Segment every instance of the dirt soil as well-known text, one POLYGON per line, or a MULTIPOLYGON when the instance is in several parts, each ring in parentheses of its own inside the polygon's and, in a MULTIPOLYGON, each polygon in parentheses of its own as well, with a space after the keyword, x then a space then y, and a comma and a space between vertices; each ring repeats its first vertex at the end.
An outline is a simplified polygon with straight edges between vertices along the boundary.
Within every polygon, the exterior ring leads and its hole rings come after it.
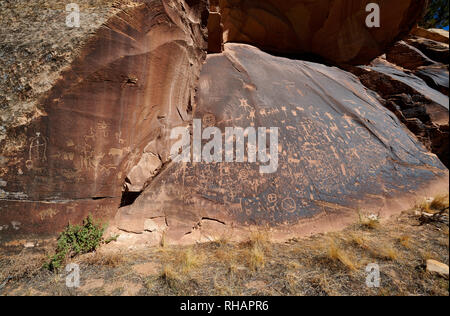
POLYGON ((140 250, 118 250, 112 245, 101 248, 96 252, 75 258, 71 261, 80 265, 80 288, 68 288, 66 284, 67 272, 53 273, 41 268, 47 257, 54 249, 55 239, 3 242, 0 246, 0 296, 53 295, 149 295, 153 296, 166 295, 294 295, 352 296, 357 295, 396 295, 449 296, 449 277, 426 272, 426 261, 431 258, 449 265, 448 201, 447 208, 436 221, 422 214, 433 211, 419 207, 387 219, 363 219, 341 232, 317 235, 309 238, 296 239, 283 243, 272 243, 268 231, 255 231, 247 242, 230 243, 225 236, 216 242, 182 247, 161 246, 140 250), (381 283, 379 288, 369 288, 366 284, 366 267, 371 263, 379 264, 381 283))

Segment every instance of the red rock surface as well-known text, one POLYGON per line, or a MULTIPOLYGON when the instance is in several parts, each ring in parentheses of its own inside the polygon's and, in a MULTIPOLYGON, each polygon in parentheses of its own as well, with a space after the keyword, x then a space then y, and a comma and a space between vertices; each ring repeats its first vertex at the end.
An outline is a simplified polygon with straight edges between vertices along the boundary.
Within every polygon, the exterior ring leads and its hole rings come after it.
POLYGON ((363 83, 377 94, 364 87, 356 77, 340 69, 309 62, 272 56, 252 46, 227 43, 224 54, 211 54, 205 65, 206 53, 221 53, 225 42, 237 41, 254 45, 271 52, 324 59, 332 63, 360 64, 369 62, 410 31, 424 8, 425 0, 380 1, 382 29, 366 29, 365 1, 335 0, 285 0, 212 0, 209 8, 206 0, 121 0, 115 5, 112 0, 94 0, 108 5, 108 9, 91 11, 89 23, 78 30, 61 30, 60 18, 64 16, 51 8, 33 24, 33 28, 48 16, 49 31, 34 39, 37 30, 25 28, 32 12, 26 1, 20 0, 11 6, 20 13, 2 21, 0 68, 3 72, 0 99, 0 236, 35 233, 56 233, 69 222, 81 222, 89 213, 106 221, 116 218, 118 227, 126 231, 167 233, 167 238, 177 242, 200 230, 217 234, 225 230, 268 224, 280 230, 280 234, 320 231, 351 220, 360 206, 376 211, 402 207, 432 185, 448 185, 448 169, 427 148, 442 157, 448 157, 448 98, 441 93, 449 74, 434 61, 442 62, 445 55, 444 44, 418 38, 405 41, 428 57, 418 60, 414 54, 411 72, 392 64, 355 67, 363 83), (191 126, 193 117, 221 127, 259 126, 280 128, 280 164, 277 174, 261 175, 257 164, 177 164, 170 161, 170 131, 175 126, 191 126), (29 31, 21 38, 20 27, 29 31), (94 24, 92 16, 100 16, 94 24))
MULTIPOLYGON (((414 72, 409 72, 403 68, 389 62, 382 58, 378 58, 372 62, 370 66, 350 67, 351 72, 357 75, 365 86, 379 94, 383 99, 385 106, 395 113, 400 120, 408 127, 429 150, 438 155, 445 165, 449 167, 449 109, 448 88, 448 65, 435 63, 429 66, 416 66, 411 68, 417 67, 414 72)), ((390 59, 401 64, 412 64, 409 57, 405 60, 399 57, 390 59)))
POLYGON ((385 210, 394 201, 408 196, 410 192, 417 192, 440 179, 448 183, 448 171, 435 155, 430 154, 393 114, 382 106, 371 92, 364 88, 356 77, 342 70, 314 63, 275 57, 250 46, 239 44, 227 44, 223 54, 210 55, 202 71, 198 101, 194 116, 205 122, 213 121, 223 131, 228 127, 279 127, 279 167, 276 173, 264 175, 259 173, 259 165, 251 163, 171 163, 149 186, 133 205, 120 209, 116 219, 119 228, 129 232, 144 233, 146 219, 164 218, 162 230, 167 228, 166 241, 179 242, 198 229, 202 229, 205 220, 214 221, 228 228, 252 225, 267 225, 286 232, 300 222, 307 223, 307 232, 319 231, 323 225, 353 220, 354 211, 362 203, 366 209, 385 210))
POLYGON ((13 232, 11 222, 20 223, 18 233, 41 232, 57 232, 70 220, 78 221, 90 213, 97 217, 107 219, 113 216, 120 204, 123 186, 128 175, 141 159, 143 152, 155 154, 163 163, 167 160, 168 139, 166 133, 171 127, 189 120, 194 91, 205 54, 206 46, 207 2, 200 0, 185 2, 166 0, 147 0, 114 16, 106 22, 87 43, 76 59, 42 101, 41 110, 44 114, 26 125, 10 129, 0 151, 3 170, 0 176, 2 180, 0 212, 0 225, 13 232))
POLYGON ((423 66, 428 66, 432 65, 436 63, 429 58, 418 49, 408 44, 403 41, 400 41, 393 46, 386 55, 386 59, 390 62, 402 67, 406 69, 413 70, 423 66))
POLYGON ((421 16, 426 4, 426 0, 400 0, 394 1, 388 0, 376 1, 380 6, 381 28, 368 28, 365 22, 368 15, 366 8, 368 1, 338 0, 319 0, 315 1, 295 0, 220 0, 220 5, 224 30, 224 41, 251 44, 272 52, 293 54, 300 53, 309 53, 316 54, 332 62, 358 64, 365 64, 383 53, 395 41, 408 33, 421 16))

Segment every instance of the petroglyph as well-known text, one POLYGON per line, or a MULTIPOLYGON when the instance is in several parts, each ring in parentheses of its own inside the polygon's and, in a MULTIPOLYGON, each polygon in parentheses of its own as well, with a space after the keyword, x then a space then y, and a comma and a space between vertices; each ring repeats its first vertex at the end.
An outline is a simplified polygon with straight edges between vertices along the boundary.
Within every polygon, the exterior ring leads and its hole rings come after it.
MULTIPOLYGON (((293 224, 328 213, 345 212, 359 207, 358 202, 366 196, 403 195, 437 178, 448 176, 448 172, 436 156, 430 155, 407 130, 403 128, 396 118, 379 103, 368 96, 365 89, 354 76, 341 70, 307 62, 297 61, 271 56, 247 45, 227 44, 225 50, 233 53, 210 56, 203 70, 200 86, 209 86, 207 90, 200 89, 194 116, 210 123, 215 118, 217 128, 223 130, 231 124, 245 129, 252 122, 256 123, 255 127, 279 126, 279 165, 277 173, 260 175, 258 163, 220 163, 190 162, 171 164, 155 179, 133 205, 119 212, 119 226, 135 231, 141 230, 125 219, 139 216, 152 217, 162 213, 178 222, 198 222, 198 217, 219 218, 225 222, 243 225, 276 225, 293 224), (267 85, 266 74, 270 74, 270 80, 281 82, 283 87, 287 86, 293 93, 288 93, 274 85, 267 85), (240 72, 226 59, 231 55, 240 65, 240 72), (254 90, 241 89, 242 81, 255 86, 254 90), (212 78, 219 70, 223 75, 212 78), (202 85, 202 78, 210 83, 202 85)), ((172 229, 187 233, 181 226, 168 226, 168 234, 172 229)))

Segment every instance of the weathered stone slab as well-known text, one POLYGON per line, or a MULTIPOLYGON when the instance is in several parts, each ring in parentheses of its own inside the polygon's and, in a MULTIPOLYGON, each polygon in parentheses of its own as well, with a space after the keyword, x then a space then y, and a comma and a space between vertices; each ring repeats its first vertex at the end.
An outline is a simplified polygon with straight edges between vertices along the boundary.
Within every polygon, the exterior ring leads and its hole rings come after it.
POLYGON ((260 174, 259 163, 172 163, 155 179, 133 205, 121 209, 116 218, 120 229, 141 233, 146 219, 164 217, 168 226, 166 238, 177 241, 190 233, 206 219, 216 221, 228 227, 246 227, 250 225, 268 225, 277 229, 286 229, 307 221, 311 231, 325 225, 332 226, 356 214, 356 208, 383 209, 393 200, 416 194, 435 181, 448 182, 448 171, 435 155, 429 153, 426 149, 391 112, 379 103, 372 92, 363 87, 356 77, 342 70, 314 63, 274 57, 250 46, 237 44, 227 44, 223 54, 210 55, 202 71, 198 100, 193 117, 201 120, 205 126, 217 126, 223 131, 228 127, 279 127, 279 166, 274 174, 260 174))

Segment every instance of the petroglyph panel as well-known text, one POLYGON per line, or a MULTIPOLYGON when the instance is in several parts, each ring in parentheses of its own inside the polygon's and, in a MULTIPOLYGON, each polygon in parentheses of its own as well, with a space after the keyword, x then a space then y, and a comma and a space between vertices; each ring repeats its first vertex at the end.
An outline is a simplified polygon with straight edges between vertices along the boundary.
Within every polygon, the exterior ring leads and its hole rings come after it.
MULTIPOLYGON (((15 218, 20 218, 22 231, 35 232, 57 232, 70 221, 79 221, 97 206, 107 204, 112 208, 96 214, 103 218, 116 212, 119 206, 126 177, 142 158, 144 153, 153 154, 164 163, 169 156, 170 142, 167 136, 173 126, 182 124, 190 119, 189 107, 206 53, 208 1, 144 0, 114 14, 86 40, 86 44, 76 52, 74 60, 61 74, 57 80, 39 102, 40 112, 27 123, 17 127, 9 127, 5 139, 0 139, 0 178, 8 184, 0 187, 0 225, 5 225, 15 218), (66 211, 66 203, 74 207, 73 211, 66 211)), ((139 183, 141 187, 147 179, 143 173, 139 183)), ((62 19, 61 27, 66 27, 62 19)))
POLYGON ((435 155, 429 153, 392 113, 382 106, 371 92, 365 89, 356 77, 339 69, 313 63, 271 56, 253 47, 240 44, 227 44, 223 54, 210 55, 202 71, 197 106, 193 114, 209 126, 212 122, 224 132, 226 127, 279 127, 279 164, 277 173, 263 175, 259 171, 259 163, 172 163, 161 173, 134 204, 120 211, 117 218, 122 228, 139 232, 143 226, 143 219, 164 216, 175 223, 184 222, 183 227, 169 225, 175 237, 186 233, 203 218, 214 218, 229 224, 248 225, 252 224, 265 225, 293 224, 326 212, 359 207, 362 203, 373 201, 383 207, 383 200, 412 193, 436 179, 448 176, 448 171, 435 155))

